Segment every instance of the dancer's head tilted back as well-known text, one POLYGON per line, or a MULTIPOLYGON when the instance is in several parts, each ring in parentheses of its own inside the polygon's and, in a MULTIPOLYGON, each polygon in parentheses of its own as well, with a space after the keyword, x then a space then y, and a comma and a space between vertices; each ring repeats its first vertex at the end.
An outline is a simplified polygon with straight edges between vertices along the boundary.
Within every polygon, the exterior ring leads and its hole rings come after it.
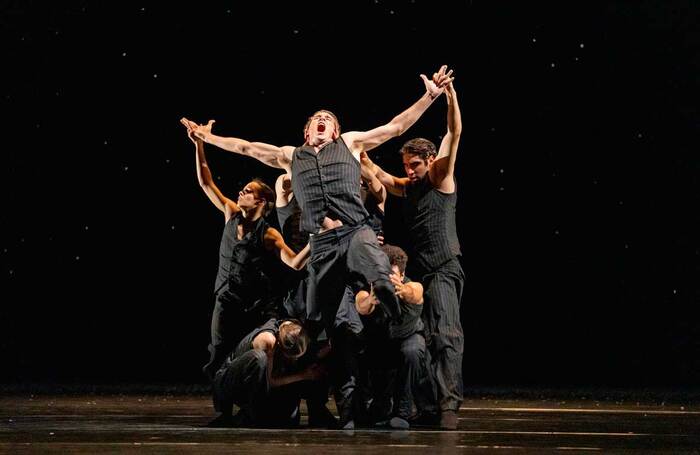
POLYGON ((309 117, 304 127, 304 134, 305 144, 314 146, 335 140, 340 136, 341 131, 339 122, 335 114, 327 110, 319 110, 309 117))
POLYGON ((261 180, 256 178, 247 184, 239 192, 237 203, 240 208, 245 211, 252 210, 260 210, 260 214, 263 216, 267 215, 274 207, 275 203, 275 193, 270 186, 261 180))

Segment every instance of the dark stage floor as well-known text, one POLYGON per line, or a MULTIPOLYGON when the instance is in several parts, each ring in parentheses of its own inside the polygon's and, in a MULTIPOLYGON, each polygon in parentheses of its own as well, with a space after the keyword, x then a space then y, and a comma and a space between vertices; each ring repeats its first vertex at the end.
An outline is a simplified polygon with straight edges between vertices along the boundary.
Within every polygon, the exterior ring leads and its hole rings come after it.
POLYGON ((546 392, 523 394, 474 394, 462 404, 458 431, 415 430, 399 432, 359 429, 350 432, 310 429, 280 430, 232 429, 210 429, 203 426, 214 416, 209 397, 202 393, 175 394, 167 393, 35 393, 9 390, 0 397, 0 453, 221 453, 292 454, 347 453, 384 454, 476 452, 483 453, 485 449, 534 453, 603 451, 616 453, 635 452, 700 453, 700 405, 696 399, 684 399, 683 392, 676 393, 671 401, 646 394, 602 395, 603 399, 572 393, 566 398, 546 392))

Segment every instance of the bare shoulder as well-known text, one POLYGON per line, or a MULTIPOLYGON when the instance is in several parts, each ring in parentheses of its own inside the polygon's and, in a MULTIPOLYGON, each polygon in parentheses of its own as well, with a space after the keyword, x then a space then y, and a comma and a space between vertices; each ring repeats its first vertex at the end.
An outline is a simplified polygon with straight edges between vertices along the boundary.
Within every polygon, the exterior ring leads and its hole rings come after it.
POLYGON ((253 340, 252 345, 254 349, 262 350, 267 352, 273 350, 276 343, 276 337, 272 332, 268 331, 263 331, 256 336, 253 340))
POLYGON ((340 134, 340 138, 352 151, 352 148, 360 139, 363 132, 357 131, 348 131, 340 134))
POLYGON ((360 161, 360 153, 362 152, 362 148, 358 145, 360 141, 359 139, 362 132, 355 131, 345 132, 346 133, 341 134, 340 138, 358 161, 360 161))
POLYGON ((227 198, 225 202, 224 211, 225 218, 225 222, 228 222, 230 218, 234 217, 239 211, 240 213, 240 209, 236 203, 231 200, 227 198))
POLYGON ((355 131, 348 131, 341 134, 340 137, 349 147, 353 141, 354 142, 359 134, 361 134, 361 132, 355 131))

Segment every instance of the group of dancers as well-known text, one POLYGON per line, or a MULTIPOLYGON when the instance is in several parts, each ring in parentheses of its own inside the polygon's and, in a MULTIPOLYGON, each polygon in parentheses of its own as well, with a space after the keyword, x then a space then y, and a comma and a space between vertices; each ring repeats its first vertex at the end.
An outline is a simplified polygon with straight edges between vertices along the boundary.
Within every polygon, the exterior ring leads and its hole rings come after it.
POLYGON ((452 71, 443 66, 431 78, 421 75, 426 92, 412 105, 385 125, 366 131, 342 132, 336 115, 320 109, 306 121, 303 146, 277 146, 213 134, 213 120, 204 125, 184 118, 180 120, 196 148, 196 167, 199 184, 212 203, 225 215, 211 326, 210 358, 203 370, 212 382, 213 402, 218 415, 210 426, 293 427, 300 425, 300 402, 306 400, 309 426, 345 429, 371 425, 403 430, 415 426, 457 429, 457 412, 462 400, 462 356, 464 339, 460 319, 460 304, 464 280, 455 220, 457 193, 454 171, 462 125, 452 71), (205 144, 252 158, 283 171, 272 188, 258 178, 245 184, 234 201, 222 193, 215 183, 206 160, 205 144), (406 176, 392 176, 372 161, 367 152, 404 133, 441 96, 447 101, 447 130, 438 146, 424 138, 409 139, 400 149, 406 176), (382 226, 388 193, 405 199, 403 215, 410 242, 410 279, 405 275, 409 257, 402 248, 385 242, 382 226), (275 209, 281 232, 270 225, 265 216, 275 209), (337 417, 326 406, 331 391, 336 403, 337 417), (280 277, 279 264, 284 264, 288 271, 280 277))

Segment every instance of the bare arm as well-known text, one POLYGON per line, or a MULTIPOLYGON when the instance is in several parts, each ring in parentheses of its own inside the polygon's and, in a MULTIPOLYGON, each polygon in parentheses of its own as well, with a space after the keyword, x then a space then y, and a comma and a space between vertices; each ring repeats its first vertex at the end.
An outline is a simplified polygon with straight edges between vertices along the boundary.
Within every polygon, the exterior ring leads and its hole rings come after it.
POLYGON ((407 177, 401 178, 396 177, 388 173, 370 159, 366 153, 362 153, 361 156, 361 165, 373 171, 377 179, 386 189, 390 193, 396 196, 402 197, 405 196, 405 187, 409 180, 407 177))
POLYGON ((268 228, 265 235, 265 245, 268 250, 276 252, 281 261, 290 267, 295 270, 300 270, 305 266, 310 254, 310 247, 308 243, 303 249, 296 253, 287 246, 280 232, 273 228, 268 228))
POLYGON ((388 123, 384 125, 365 132, 347 132, 341 136, 350 149, 356 156, 363 151, 368 151, 380 145, 390 139, 401 135, 417 121, 439 95, 443 93, 446 85, 452 81, 451 75, 452 71, 447 72, 447 66, 443 65, 433 79, 429 79, 423 74, 420 75, 426 87, 426 93, 410 107, 395 117, 388 123))
POLYGON ((180 122, 187 127, 196 137, 201 139, 205 142, 216 146, 224 150, 238 154, 254 158, 267 165, 273 167, 288 170, 291 161, 292 153, 295 147, 289 146, 280 147, 260 142, 250 142, 246 140, 233 137, 224 137, 213 134, 211 131, 214 121, 211 119, 207 125, 200 125, 183 117, 180 122))
POLYGON ((431 167, 430 178, 433 186, 442 192, 447 193, 452 193, 455 191, 454 176, 454 172, 459 142, 462 130, 462 126, 461 115, 455 90, 453 84, 451 83, 447 85, 446 96, 448 106, 447 119, 447 132, 441 143, 438 155, 431 167))
POLYGON ((197 178, 200 186, 206 195, 215 206, 225 214, 225 222, 232 216, 240 210, 235 202, 223 195, 223 194, 214 182, 210 169, 206 160, 203 141, 195 137, 192 133, 187 134, 195 145, 196 152, 195 157, 197 178))
POLYGON ((402 291, 398 296, 408 303, 411 304, 423 304, 423 288, 422 284, 415 282, 410 282, 403 285, 402 291))
POLYGON ((312 364, 302 371, 278 376, 271 376, 269 383, 271 388, 279 387, 285 385, 305 380, 317 380, 324 376, 326 372, 325 368, 318 364, 312 364))
POLYGON ((274 366, 274 354, 277 342, 275 335, 271 332, 265 331, 255 337, 252 343, 252 348, 266 353, 267 359, 267 367, 266 372, 268 383, 271 388, 279 387, 285 385, 304 380, 311 380, 318 379, 325 374, 325 369, 316 364, 312 365, 300 372, 284 375, 273 376, 274 366))
POLYGON ((378 302, 375 296, 372 291, 360 290, 355 296, 355 306, 358 313, 363 316, 366 316, 374 312, 376 306, 378 302))
POLYGON ((397 297, 409 304, 423 304, 423 287, 421 283, 412 281, 405 283, 395 274, 390 274, 390 280, 394 285, 397 297))
POLYGON ((273 377, 274 359, 274 354, 277 342, 275 335, 271 332, 265 331, 256 336, 252 343, 252 348, 261 351, 265 353, 267 358, 267 363, 266 374, 268 383, 271 388, 277 387, 304 379, 301 374, 282 376, 273 377))
POLYGON ((367 185, 370 194, 377 201, 377 205, 383 212, 387 196, 387 192, 386 189, 377 177, 373 164, 367 156, 366 152, 362 152, 360 156, 361 172, 361 178, 367 185))
POLYGON ((276 198, 275 207, 279 208, 284 207, 290 202, 293 196, 291 185, 291 177, 290 173, 286 173, 279 175, 275 182, 275 190, 276 198))

